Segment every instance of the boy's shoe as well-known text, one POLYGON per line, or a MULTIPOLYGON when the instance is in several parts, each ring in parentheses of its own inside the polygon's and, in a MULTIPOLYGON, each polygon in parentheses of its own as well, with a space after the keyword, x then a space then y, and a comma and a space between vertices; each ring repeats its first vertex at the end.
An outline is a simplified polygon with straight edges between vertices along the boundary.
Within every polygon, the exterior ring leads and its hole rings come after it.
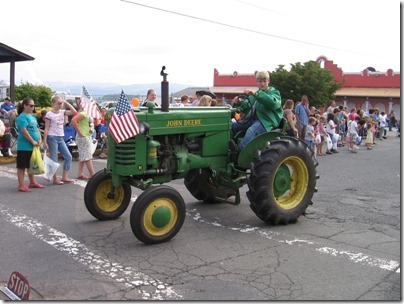
POLYGON ((235 164, 237 164, 238 156, 240 152, 240 148, 238 146, 235 142, 235 141, 231 139, 229 142, 230 157, 230 161, 234 163, 235 164))

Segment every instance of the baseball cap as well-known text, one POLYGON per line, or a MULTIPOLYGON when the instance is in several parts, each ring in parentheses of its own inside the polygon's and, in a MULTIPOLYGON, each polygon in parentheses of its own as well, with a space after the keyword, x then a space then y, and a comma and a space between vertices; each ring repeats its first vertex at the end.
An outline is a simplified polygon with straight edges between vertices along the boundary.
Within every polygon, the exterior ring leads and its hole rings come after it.
POLYGON ((5 100, 10 100, 11 101, 10 97, 6 97, 5 100))

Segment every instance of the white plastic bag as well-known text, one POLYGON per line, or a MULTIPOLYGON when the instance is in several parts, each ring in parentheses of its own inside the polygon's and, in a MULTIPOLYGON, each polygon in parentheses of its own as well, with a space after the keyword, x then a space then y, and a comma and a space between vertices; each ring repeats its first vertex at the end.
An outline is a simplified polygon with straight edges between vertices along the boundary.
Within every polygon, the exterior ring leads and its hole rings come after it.
POLYGON ((327 134, 326 138, 327 146, 327 150, 331 150, 332 148, 332 142, 331 138, 329 134, 327 134))
POLYGON ((44 157, 43 159, 45 171, 43 175, 41 176, 45 179, 49 181, 51 181, 56 172, 60 165, 58 162, 55 162, 46 155, 46 149, 44 152, 44 157))
POLYGON ((338 134, 333 134, 334 139, 333 143, 334 141, 332 148, 335 150, 337 150, 337 145, 340 135, 338 134))

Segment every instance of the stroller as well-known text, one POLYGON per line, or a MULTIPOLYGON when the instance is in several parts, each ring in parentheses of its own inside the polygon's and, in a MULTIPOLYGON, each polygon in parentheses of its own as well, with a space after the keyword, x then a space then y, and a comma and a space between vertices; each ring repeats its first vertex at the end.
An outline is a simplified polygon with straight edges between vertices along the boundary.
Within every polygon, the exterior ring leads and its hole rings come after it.
POLYGON ((73 156, 73 151, 77 151, 77 145, 75 141, 76 135, 76 131, 74 127, 70 126, 70 125, 68 122, 64 127, 64 139, 67 146, 71 155, 73 156))
POLYGON ((101 149, 102 150, 107 149, 107 136, 106 138, 107 133, 107 129, 106 125, 102 124, 100 124, 97 129, 96 137, 97 143, 97 149, 101 149))

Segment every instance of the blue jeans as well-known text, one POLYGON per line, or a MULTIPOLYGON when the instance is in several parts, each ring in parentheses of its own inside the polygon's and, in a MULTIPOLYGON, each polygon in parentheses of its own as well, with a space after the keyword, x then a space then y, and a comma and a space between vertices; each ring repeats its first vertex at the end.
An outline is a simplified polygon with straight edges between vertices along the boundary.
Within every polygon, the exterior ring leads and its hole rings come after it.
POLYGON ((58 162, 58 153, 59 151, 64 159, 63 169, 66 170, 70 170, 72 161, 72 157, 68 149, 63 136, 58 136, 48 135, 47 140, 47 144, 49 149, 50 157, 53 161, 58 162))
POLYGON ((245 135, 238 145, 240 149, 243 149, 247 143, 257 136, 265 132, 267 132, 266 131, 262 124, 259 120, 250 119, 247 123, 242 123, 245 121, 237 122, 233 122, 231 128, 232 133, 232 137, 233 137, 240 131, 247 130, 245 135))

